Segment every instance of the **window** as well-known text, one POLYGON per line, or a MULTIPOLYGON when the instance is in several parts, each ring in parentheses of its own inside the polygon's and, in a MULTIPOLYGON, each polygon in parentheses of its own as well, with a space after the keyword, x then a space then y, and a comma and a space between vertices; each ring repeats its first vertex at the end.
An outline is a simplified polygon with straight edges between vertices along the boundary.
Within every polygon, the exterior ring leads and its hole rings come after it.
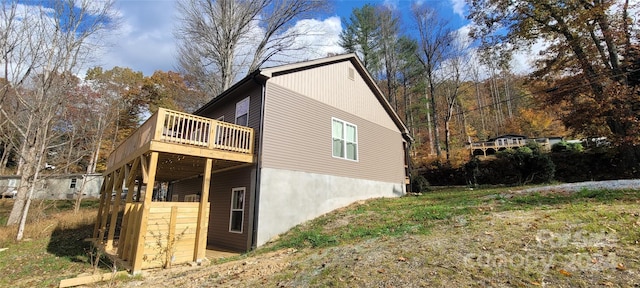
POLYGON ((77 178, 72 178, 71 181, 70 185, 70 189, 76 188, 77 180, 77 178))
POLYGON ((236 233, 242 233, 243 229, 243 223, 244 205, 245 187, 240 187, 238 188, 233 188, 232 191, 231 203, 230 216, 230 226, 229 231, 236 233))
POLYGON ((332 138, 333 146, 332 151, 334 157, 357 161, 358 160, 357 133, 357 127, 353 124, 337 119, 333 118, 332 121, 332 138))
POLYGON ((248 122, 249 102, 249 97, 248 97, 235 104, 237 105, 236 106, 235 117, 235 124, 241 125, 244 126, 248 126, 248 122))

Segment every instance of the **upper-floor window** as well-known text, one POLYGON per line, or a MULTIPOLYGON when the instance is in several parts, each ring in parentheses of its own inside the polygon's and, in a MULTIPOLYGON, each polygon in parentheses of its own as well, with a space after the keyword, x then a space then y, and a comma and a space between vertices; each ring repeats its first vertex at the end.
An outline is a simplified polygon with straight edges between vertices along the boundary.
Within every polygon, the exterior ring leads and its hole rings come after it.
POLYGON ((72 178, 70 184, 70 189, 75 188, 76 188, 77 182, 77 178, 72 178))
POLYGON ((358 159, 357 128, 357 126, 348 122, 334 118, 332 118, 332 153, 334 157, 347 159, 357 161, 358 159))
POLYGON ((249 102, 249 97, 248 97, 236 103, 235 120, 235 124, 241 125, 244 126, 248 126, 248 122, 249 102))

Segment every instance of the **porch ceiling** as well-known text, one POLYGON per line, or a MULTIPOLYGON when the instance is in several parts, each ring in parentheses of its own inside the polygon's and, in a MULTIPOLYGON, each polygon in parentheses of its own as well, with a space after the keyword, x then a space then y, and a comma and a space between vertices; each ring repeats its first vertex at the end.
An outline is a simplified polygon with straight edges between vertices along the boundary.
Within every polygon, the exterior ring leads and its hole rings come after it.
MULTIPOLYGON (((166 153, 159 153, 158 166, 156 172, 156 179, 159 181, 173 181, 187 178, 203 174, 206 158, 185 155, 166 153)), ((234 166, 245 165, 248 163, 218 159, 214 159, 212 169, 213 173, 217 170, 226 169, 234 166)))

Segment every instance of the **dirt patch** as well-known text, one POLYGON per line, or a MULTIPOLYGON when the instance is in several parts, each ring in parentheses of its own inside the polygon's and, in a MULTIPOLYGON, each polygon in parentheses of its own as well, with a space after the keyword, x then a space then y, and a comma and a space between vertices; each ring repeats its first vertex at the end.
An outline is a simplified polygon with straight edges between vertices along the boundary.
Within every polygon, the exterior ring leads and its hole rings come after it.
POLYGON ((290 266, 291 261, 296 255, 296 249, 286 249, 243 259, 219 264, 213 264, 202 266, 182 266, 166 270, 152 270, 144 271, 142 276, 144 280, 121 283, 114 283, 119 287, 210 287, 214 286, 221 287, 242 287, 249 282, 258 282, 284 270, 290 266))

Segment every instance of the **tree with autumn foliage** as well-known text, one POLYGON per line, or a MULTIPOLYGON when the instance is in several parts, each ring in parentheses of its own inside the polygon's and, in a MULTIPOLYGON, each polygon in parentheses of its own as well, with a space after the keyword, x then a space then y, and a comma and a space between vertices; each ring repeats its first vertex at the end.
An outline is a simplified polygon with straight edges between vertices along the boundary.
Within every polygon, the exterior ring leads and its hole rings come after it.
POLYGON ((502 0, 468 0, 470 7, 469 17, 476 25, 470 34, 481 41, 484 47, 500 47, 504 53, 509 53, 521 47, 528 47, 541 40, 549 44, 538 56, 536 70, 532 75, 539 85, 545 87, 544 92, 536 91, 535 95, 548 104, 557 105, 562 108, 562 120, 566 126, 583 135, 608 137, 621 146, 640 144, 640 110, 639 85, 634 80, 638 71, 638 25, 630 17, 629 12, 634 10, 628 0, 573 0, 557 1, 535 0, 518 1, 502 0))
POLYGON ((186 112, 193 112, 208 102, 208 97, 203 92, 187 86, 187 82, 181 74, 173 71, 156 71, 152 76, 144 78, 144 83, 141 89, 142 96, 148 104, 150 112, 155 113, 159 107, 186 112))

